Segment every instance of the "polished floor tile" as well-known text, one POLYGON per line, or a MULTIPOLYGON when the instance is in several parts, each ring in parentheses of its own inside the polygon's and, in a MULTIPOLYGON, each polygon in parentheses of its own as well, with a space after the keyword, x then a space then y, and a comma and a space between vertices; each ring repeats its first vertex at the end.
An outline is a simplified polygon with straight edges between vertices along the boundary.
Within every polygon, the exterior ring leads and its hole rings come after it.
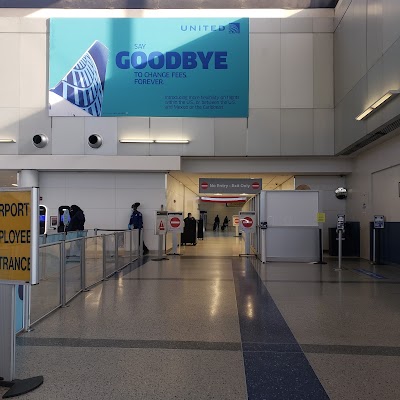
MULTIPOLYGON (((342 272, 334 271, 338 260, 326 256, 327 265, 278 262, 263 264, 256 260, 237 257, 243 250, 243 241, 226 232, 210 233, 195 246, 181 246, 182 256, 170 256, 168 261, 156 262, 146 257, 71 301, 69 307, 58 310, 34 326, 35 330, 20 337, 17 342, 17 378, 41 374, 45 375, 45 384, 37 391, 23 397, 27 399, 48 399, 123 400, 130 399, 249 399, 330 399, 394 400, 400 398, 398 386, 400 365, 400 268, 393 266, 372 266, 366 260, 344 259, 342 272)), ((57 283, 48 275, 46 282, 34 288, 41 291, 34 309, 35 315, 55 304, 58 298, 57 283)), ((79 281, 79 271, 70 263, 68 278, 69 293, 73 295, 79 281)), ((90 278, 97 279, 102 269, 93 263, 90 278)))
POLYGON ((133 280, 121 279, 108 281, 83 294, 71 302, 69 307, 57 311, 35 327, 34 331, 27 335, 34 337, 60 337, 134 339, 161 340, 178 340, 234 342, 240 341, 236 301, 233 281, 193 281, 133 280))
POLYGON ((306 354, 308 359, 328 393, 331 400, 398 400, 400 397, 400 357, 392 357, 372 356, 338 355, 306 354))
POLYGON ((241 352, 181 350, 94 348, 36 347, 19 347, 17 357, 18 368, 17 375, 22 378, 40 374, 44 375, 45 381, 43 385, 33 392, 23 396, 27 400, 41 400, 45 399, 58 400, 86 399, 107 400, 155 400, 190 399, 206 400, 210 399, 243 400, 247 398, 243 367, 243 361, 241 352))

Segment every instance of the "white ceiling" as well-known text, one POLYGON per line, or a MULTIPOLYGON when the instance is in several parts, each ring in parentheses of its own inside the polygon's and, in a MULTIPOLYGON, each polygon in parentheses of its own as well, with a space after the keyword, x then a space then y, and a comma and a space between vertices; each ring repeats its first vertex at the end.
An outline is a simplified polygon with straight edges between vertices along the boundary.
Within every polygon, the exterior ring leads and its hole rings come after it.
MULTIPOLYGON (((169 175, 176 179, 191 190, 193 192, 200 196, 199 191, 199 178, 242 178, 240 179, 261 178, 262 180, 262 190, 273 190, 275 189, 288 180, 293 179, 293 175, 260 174, 207 174, 189 173, 178 171, 174 171, 169 173, 169 175)), ((240 195, 240 193, 235 193, 231 195, 240 195)))

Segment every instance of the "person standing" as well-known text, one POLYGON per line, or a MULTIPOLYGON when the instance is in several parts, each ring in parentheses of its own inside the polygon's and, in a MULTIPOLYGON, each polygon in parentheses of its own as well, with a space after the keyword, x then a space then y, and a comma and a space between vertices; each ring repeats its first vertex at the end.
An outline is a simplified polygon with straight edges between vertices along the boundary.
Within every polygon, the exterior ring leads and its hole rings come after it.
MULTIPOLYGON (((139 231, 139 241, 142 233, 143 225, 143 217, 141 212, 136 209, 141 205, 139 204, 141 203, 137 202, 132 205, 132 212, 129 223, 129 229, 138 229, 139 231)), ((149 253, 149 250, 143 240, 143 254, 145 255, 149 253)))
POLYGON ((68 224, 65 229, 66 232, 75 231, 84 231, 85 216, 82 209, 79 206, 75 205, 71 205, 70 210, 70 220, 68 224))
POLYGON ((214 231, 218 229, 219 229, 220 221, 218 214, 217 214, 214 220, 214 224, 213 229, 214 231))
POLYGON ((188 213, 188 215, 184 220, 184 231, 182 235, 181 236, 181 243, 191 243, 196 246, 196 231, 197 225, 196 220, 192 215, 191 213, 188 213))

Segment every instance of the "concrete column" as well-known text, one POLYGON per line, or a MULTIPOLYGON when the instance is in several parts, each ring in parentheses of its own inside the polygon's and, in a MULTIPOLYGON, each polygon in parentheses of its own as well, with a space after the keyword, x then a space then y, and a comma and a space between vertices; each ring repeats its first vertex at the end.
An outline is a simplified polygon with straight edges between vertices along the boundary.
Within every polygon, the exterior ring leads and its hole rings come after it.
POLYGON ((39 172, 36 170, 22 170, 19 172, 18 179, 18 186, 21 187, 39 187, 39 172))

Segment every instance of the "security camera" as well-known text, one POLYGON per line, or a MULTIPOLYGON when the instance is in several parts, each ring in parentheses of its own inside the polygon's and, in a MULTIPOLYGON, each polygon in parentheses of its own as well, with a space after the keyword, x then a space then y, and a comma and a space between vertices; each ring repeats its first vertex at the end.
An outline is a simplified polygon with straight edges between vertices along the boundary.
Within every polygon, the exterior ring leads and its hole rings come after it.
POLYGON ((102 145, 102 141, 103 141, 101 136, 97 134, 93 134, 89 136, 88 141, 88 145, 92 148, 98 148, 102 145))
POLYGON ((48 143, 48 138, 46 135, 42 134, 37 134, 33 136, 33 143, 37 148, 41 148, 45 147, 48 143))
POLYGON ((340 187, 335 190, 335 192, 336 198, 341 199, 346 199, 347 197, 347 189, 343 188, 344 187, 340 187))

